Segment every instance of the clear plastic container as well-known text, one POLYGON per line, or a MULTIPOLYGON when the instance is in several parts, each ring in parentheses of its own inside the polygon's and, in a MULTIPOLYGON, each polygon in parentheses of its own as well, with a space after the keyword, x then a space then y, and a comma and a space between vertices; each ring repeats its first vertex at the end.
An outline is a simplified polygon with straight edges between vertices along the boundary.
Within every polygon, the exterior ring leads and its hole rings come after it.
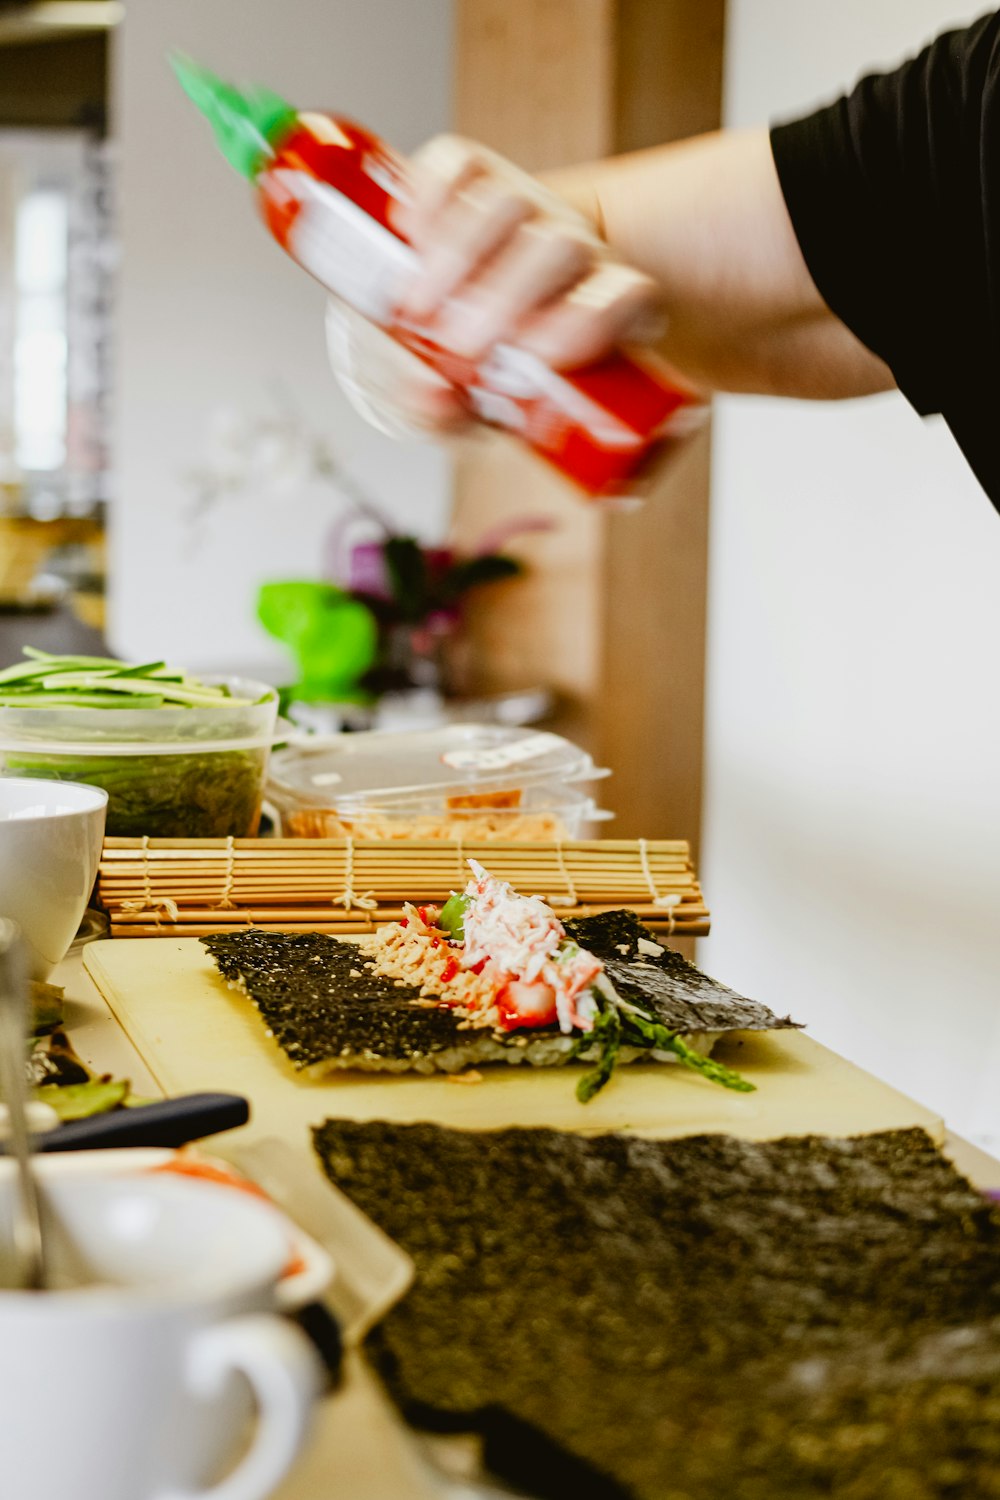
POLYGON ((595 780, 609 773, 595 766, 588 752, 555 735, 505 726, 457 725, 412 734, 371 732, 345 735, 280 751, 273 759, 266 797, 284 836, 532 841, 586 836, 589 825, 612 816, 597 807, 592 797, 571 783, 595 780))
POLYGON ((275 775, 293 791, 328 804, 332 795, 339 802, 375 803, 433 795, 447 796, 489 790, 506 790, 536 783, 590 781, 610 774, 596 765, 584 749, 555 734, 508 725, 459 723, 415 732, 370 731, 326 737, 313 743, 307 737, 275 759, 275 775))
POLYGON ((251 700, 243 705, 225 702, 208 708, 108 709, 26 707, 0 709, 0 767, 3 773, 88 783, 108 790, 107 835, 129 837, 244 837, 256 834, 277 715, 277 695, 269 685, 240 678, 204 678, 205 683, 226 685, 233 697, 251 700))
POLYGON ((575 788, 541 784, 525 788, 518 806, 502 806, 484 799, 472 807, 447 806, 432 798, 349 809, 294 805, 276 796, 272 785, 268 789, 267 806, 275 810, 278 835, 286 837, 398 840, 445 840, 525 842, 588 837, 591 825, 608 819, 614 815, 597 807, 593 798, 575 788))

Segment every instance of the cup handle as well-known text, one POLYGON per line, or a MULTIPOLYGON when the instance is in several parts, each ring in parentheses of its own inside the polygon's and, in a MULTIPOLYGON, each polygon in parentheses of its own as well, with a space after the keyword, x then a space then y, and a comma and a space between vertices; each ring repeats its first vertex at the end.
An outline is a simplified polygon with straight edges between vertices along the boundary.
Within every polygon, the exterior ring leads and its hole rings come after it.
POLYGON ((197 1395, 207 1398, 218 1394, 233 1371, 244 1374, 250 1384, 257 1406, 257 1428, 251 1447, 237 1467, 218 1484, 203 1489, 162 1491, 155 1500, 266 1500, 288 1471, 304 1440, 313 1405, 322 1387, 322 1372, 313 1345, 299 1329, 279 1317, 263 1314, 240 1317, 206 1329, 197 1334, 189 1351, 186 1374, 188 1385, 197 1395))

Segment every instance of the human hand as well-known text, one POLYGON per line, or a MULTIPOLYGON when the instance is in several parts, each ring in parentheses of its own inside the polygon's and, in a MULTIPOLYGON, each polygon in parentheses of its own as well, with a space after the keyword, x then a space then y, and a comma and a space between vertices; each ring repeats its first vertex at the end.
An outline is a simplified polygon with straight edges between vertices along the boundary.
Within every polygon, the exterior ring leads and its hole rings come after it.
MULTIPOLYGON (((418 268, 402 290, 398 323, 475 364, 499 343, 514 343, 556 368, 573 368, 600 359, 625 340, 648 338, 659 328, 657 286, 649 277, 615 260, 593 223, 558 195, 489 149, 454 136, 434 137, 412 160, 412 197, 396 214, 396 226, 419 254, 418 268)), ((442 430, 461 425, 469 410, 461 392, 415 357, 336 302, 327 319, 331 358, 348 395, 370 420, 395 434, 420 428, 442 430)))

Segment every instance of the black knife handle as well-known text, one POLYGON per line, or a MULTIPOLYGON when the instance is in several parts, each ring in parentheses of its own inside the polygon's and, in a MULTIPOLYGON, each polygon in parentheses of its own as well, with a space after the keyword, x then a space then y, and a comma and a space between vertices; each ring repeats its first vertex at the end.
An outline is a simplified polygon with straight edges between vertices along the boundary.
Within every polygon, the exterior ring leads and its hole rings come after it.
POLYGON ((44 1152, 111 1147, 174 1147, 245 1124, 251 1115, 248 1101, 240 1095, 219 1093, 197 1093, 132 1107, 121 1108, 80 1120, 67 1122, 34 1138, 35 1149, 44 1152))

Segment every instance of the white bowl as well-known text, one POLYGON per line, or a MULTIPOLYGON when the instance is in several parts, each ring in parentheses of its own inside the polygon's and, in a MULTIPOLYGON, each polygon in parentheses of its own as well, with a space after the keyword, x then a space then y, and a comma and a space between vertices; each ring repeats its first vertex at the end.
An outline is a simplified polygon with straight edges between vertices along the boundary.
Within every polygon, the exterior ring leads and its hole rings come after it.
POLYGON ((33 978, 43 980, 67 952, 78 929, 94 885, 102 846, 108 795, 103 789, 67 782, 0 776, 0 916, 14 920, 22 930, 33 978))
MULTIPOLYGON (((274 1293, 278 1310, 291 1313, 324 1296, 336 1271, 330 1254, 269 1198, 248 1194, 241 1175, 229 1163, 201 1150, 148 1147, 51 1152, 34 1158, 33 1169, 44 1186, 53 1180, 61 1182, 80 1177, 127 1179, 138 1177, 141 1182, 169 1180, 207 1184, 217 1195, 229 1193, 242 1202, 248 1197, 280 1224, 284 1241, 284 1262, 274 1293), (201 1162, 208 1170, 204 1178, 191 1168, 201 1162), (180 1173, 172 1174, 168 1169, 176 1163, 180 1173)), ((0 1158, 0 1219, 3 1213, 3 1195, 14 1165, 8 1159, 0 1158)))
MULTIPOLYGON (((39 1178, 47 1207, 46 1222, 51 1284, 56 1291, 87 1292, 120 1300, 129 1293, 157 1298, 243 1296, 250 1290, 257 1300, 265 1289, 268 1306, 289 1253, 289 1238, 280 1217, 267 1203, 199 1180, 166 1173, 115 1172, 111 1167, 84 1173, 57 1160, 52 1167, 44 1160, 39 1178)), ((14 1163, 4 1160, 0 1162, 0 1244, 6 1252, 10 1244, 14 1163)), ((11 1278, 4 1254, 0 1254, 0 1283, 9 1288, 11 1278)), ((7 1298, 0 1296, 0 1322, 7 1298)))

